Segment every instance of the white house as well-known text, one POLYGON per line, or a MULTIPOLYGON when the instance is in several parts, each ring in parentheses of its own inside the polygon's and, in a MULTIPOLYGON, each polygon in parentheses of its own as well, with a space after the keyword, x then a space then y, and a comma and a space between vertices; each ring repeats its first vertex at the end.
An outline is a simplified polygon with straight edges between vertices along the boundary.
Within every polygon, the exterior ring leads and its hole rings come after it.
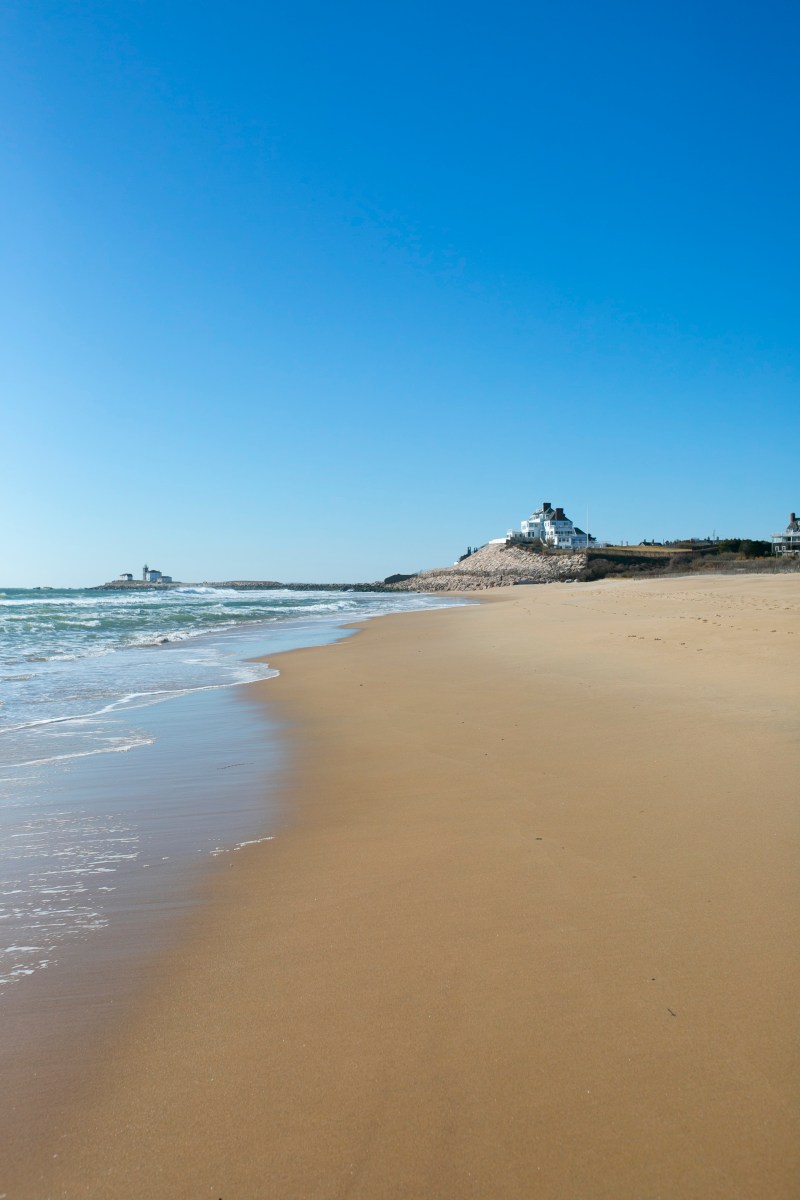
POLYGON ((540 509, 535 512, 527 519, 521 522, 520 531, 508 530, 507 540, 521 542, 540 541, 551 548, 577 550, 586 549, 588 544, 588 534, 580 529, 566 516, 563 508, 559 507, 554 509, 549 501, 544 501, 540 509))
POLYGON ((773 553, 778 555, 795 554, 800 554, 800 521, 792 511, 786 530, 781 533, 773 534, 771 540, 773 553))

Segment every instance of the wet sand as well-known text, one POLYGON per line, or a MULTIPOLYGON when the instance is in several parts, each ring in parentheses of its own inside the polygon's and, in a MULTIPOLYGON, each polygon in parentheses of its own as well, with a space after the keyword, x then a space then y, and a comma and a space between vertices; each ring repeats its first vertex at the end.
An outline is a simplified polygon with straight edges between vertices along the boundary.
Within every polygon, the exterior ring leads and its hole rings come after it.
POLYGON ((798 931, 800 577, 718 577, 508 589, 477 606, 379 619, 349 642, 272 658, 282 677, 256 686, 270 712, 286 723, 294 760, 293 823, 274 841, 240 850, 215 878, 184 942, 154 968, 147 995, 41 1153, 10 1164, 0 1184, 10 1200, 49 1197, 274 1197, 286 1200, 494 1197, 609 1200, 794 1199, 800 1174, 800 1075, 798 931))

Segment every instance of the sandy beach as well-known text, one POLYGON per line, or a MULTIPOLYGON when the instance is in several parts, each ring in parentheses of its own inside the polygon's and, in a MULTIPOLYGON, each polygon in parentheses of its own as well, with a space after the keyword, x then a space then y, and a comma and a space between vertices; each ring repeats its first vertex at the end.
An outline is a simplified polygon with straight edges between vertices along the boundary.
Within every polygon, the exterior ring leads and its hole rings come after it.
POLYGON ((800 576, 719 577, 500 589, 468 607, 380 618, 345 643, 272 657, 282 676, 254 685, 271 715, 284 721, 293 761, 289 825, 274 840, 240 850, 215 874, 184 940, 156 963, 144 995, 40 1148, 10 1161, 0 1179, 7 1200, 158 1197, 227 1200, 460 1200, 468 1197, 549 1200, 791 1200, 800 1177, 799 964, 800 576))

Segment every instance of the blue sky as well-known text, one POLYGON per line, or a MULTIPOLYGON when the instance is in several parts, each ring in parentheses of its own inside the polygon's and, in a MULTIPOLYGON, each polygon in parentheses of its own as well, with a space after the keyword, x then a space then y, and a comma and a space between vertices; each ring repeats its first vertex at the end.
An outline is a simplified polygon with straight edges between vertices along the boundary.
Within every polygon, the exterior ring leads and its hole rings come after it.
POLYGON ((769 536, 800 504, 796 429, 798 406, 798 13, 790 4, 489 3, 221 3, 8 0, 2 11, 0 196, 2 392, 0 585, 92 584, 148 562, 181 578, 368 579, 450 562, 468 546, 505 532, 546 498, 608 540, 704 535, 769 536))

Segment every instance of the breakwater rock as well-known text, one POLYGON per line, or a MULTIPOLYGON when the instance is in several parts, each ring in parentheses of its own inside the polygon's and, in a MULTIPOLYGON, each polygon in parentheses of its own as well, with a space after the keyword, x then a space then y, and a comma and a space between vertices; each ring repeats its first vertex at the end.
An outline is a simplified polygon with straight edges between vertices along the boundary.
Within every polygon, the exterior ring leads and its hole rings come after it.
POLYGON ((578 579, 586 566, 586 552, 571 553, 559 552, 536 552, 511 545, 488 544, 451 567, 423 571, 407 580, 390 585, 391 590, 418 592, 471 591, 484 590, 495 587, 529 583, 545 583, 578 579))

